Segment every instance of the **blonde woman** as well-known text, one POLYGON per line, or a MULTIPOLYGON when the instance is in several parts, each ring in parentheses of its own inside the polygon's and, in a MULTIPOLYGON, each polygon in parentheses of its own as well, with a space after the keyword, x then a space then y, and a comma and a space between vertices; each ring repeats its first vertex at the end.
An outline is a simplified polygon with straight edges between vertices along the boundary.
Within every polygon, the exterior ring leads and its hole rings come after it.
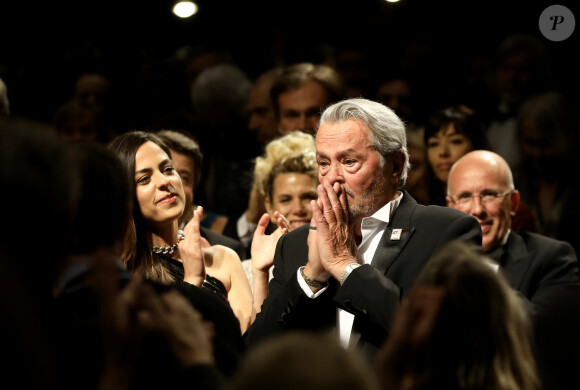
POLYGON ((267 212, 262 215, 253 236, 251 247, 251 259, 243 262, 249 279, 253 285, 254 305, 254 311, 258 313, 264 300, 268 294, 268 283, 271 276, 275 248, 278 238, 285 233, 310 222, 312 215, 310 201, 317 199, 318 172, 316 160, 314 139, 312 135, 298 130, 270 141, 266 146, 264 154, 256 159, 254 171, 254 181, 256 190, 263 201, 267 212))

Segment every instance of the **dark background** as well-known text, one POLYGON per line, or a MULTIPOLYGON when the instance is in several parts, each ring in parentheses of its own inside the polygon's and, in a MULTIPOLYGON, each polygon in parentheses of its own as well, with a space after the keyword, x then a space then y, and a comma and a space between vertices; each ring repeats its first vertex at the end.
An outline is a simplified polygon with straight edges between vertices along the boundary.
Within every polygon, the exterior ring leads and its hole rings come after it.
POLYGON ((163 0, 141 1, 103 0, 26 2, 3 0, 0 7, 0 76, 7 84, 13 113, 48 121, 54 110, 72 94, 73 80, 79 69, 90 66, 92 58, 88 53, 98 49, 100 66, 111 75, 118 92, 128 104, 133 100, 138 69, 144 65, 172 55, 177 49, 186 45, 214 44, 229 50, 237 62, 251 78, 281 59, 287 63, 305 60, 317 61, 325 50, 351 44, 372 52, 375 70, 381 72, 398 60, 403 49, 411 42, 422 42, 432 46, 436 51, 432 77, 445 81, 463 70, 467 59, 474 54, 491 55, 503 37, 516 32, 529 32, 544 39, 549 51, 557 86, 575 99, 578 82, 578 29, 564 42, 553 42, 543 38, 538 27, 539 14, 551 4, 564 4, 579 18, 580 13, 576 4, 570 1, 461 1, 403 0, 398 3, 388 3, 382 0, 335 1, 325 0, 266 1, 198 0, 199 11, 192 19, 181 20, 171 14, 173 1, 163 0))

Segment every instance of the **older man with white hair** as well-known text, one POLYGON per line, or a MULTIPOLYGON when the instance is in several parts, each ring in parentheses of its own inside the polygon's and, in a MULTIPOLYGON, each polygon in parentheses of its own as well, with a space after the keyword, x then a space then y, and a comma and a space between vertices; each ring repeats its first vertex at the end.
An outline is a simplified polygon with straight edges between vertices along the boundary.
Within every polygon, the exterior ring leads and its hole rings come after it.
POLYGON ((278 242, 274 262, 274 277, 270 283, 269 294, 253 324, 245 334, 246 342, 251 343, 290 329, 305 329, 313 331, 334 330, 345 347, 355 345, 372 358, 385 339, 391 325, 394 311, 411 286, 416 275, 433 253, 449 241, 462 240, 481 249, 481 230, 475 218, 447 207, 419 205, 404 188, 409 167, 405 125, 389 107, 360 97, 340 101, 326 108, 322 115, 315 139, 319 179, 318 200, 311 202, 313 217, 310 226, 306 225, 282 236, 278 242))

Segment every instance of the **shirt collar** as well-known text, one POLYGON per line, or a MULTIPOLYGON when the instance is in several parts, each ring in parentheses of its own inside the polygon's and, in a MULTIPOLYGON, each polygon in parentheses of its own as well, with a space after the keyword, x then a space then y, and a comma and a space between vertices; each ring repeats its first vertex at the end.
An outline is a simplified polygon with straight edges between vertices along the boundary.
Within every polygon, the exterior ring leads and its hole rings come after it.
POLYGON ((370 222, 373 220, 382 222, 388 224, 393 215, 394 212, 399 205, 403 197, 403 192, 398 192, 396 198, 388 203, 378 210, 372 215, 368 217, 363 218, 362 222, 363 226, 367 224, 366 221, 370 222))
POLYGON ((501 244, 500 245, 502 246, 506 244, 508 240, 511 230, 512 229, 508 229, 505 235, 502 240, 501 244))

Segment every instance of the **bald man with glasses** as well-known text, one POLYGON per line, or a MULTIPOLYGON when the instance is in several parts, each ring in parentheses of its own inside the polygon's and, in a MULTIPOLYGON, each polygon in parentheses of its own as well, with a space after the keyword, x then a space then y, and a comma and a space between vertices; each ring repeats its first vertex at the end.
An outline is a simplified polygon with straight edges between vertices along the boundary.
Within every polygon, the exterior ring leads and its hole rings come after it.
POLYGON ((451 168, 448 179, 447 196, 447 205, 474 216, 480 223, 482 230, 482 251, 496 262, 495 266, 507 279, 512 287, 528 299, 535 306, 549 304, 543 295, 552 287, 570 284, 579 284, 577 255, 569 243, 530 232, 516 232, 511 229, 511 222, 520 204, 520 194, 514 186, 512 173, 506 161, 499 155, 489 151, 478 150, 465 154, 451 168))

